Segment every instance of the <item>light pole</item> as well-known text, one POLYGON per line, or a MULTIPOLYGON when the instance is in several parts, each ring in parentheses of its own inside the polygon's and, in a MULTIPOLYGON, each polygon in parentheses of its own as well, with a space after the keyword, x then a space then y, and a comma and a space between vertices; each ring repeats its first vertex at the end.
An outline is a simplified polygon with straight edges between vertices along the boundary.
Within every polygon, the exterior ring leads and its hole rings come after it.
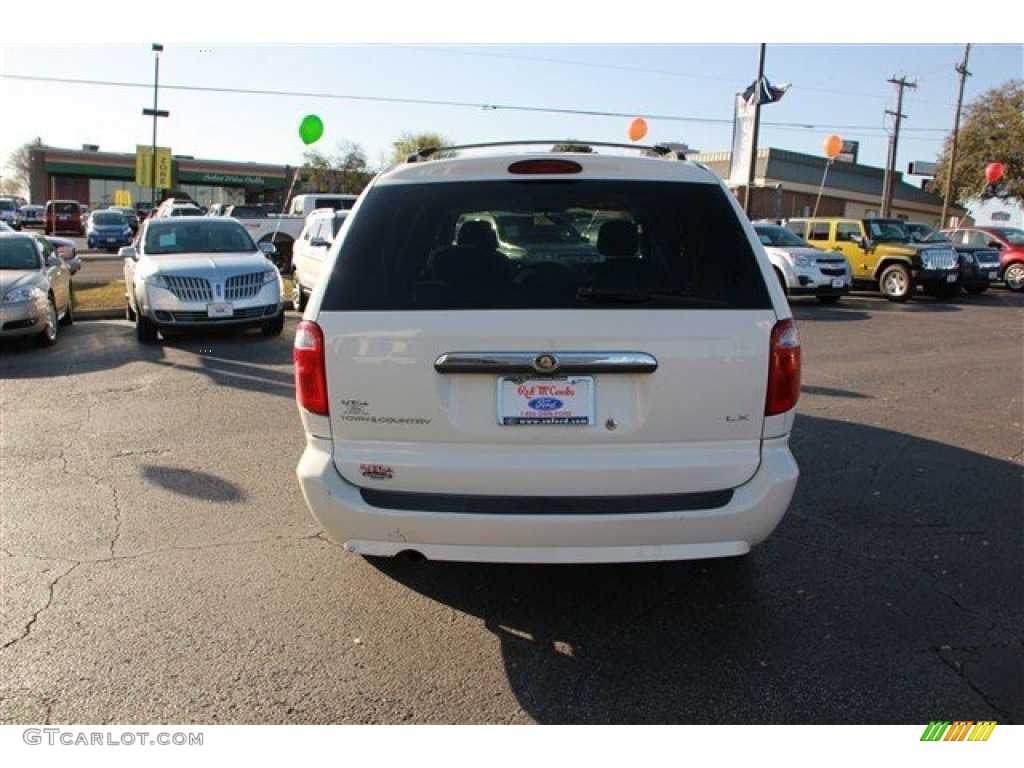
POLYGON ((155 55, 154 96, 153 109, 143 109, 144 115, 153 117, 152 152, 150 161, 151 165, 151 212, 156 207, 155 203, 157 194, 156 159, 157 145, 157 118, 162 117, 169 117, 169 112, 165 110, 158 110, 158 103, 159 63, 160 58, 159 54, 163 51, 163 45, 155 43, 151 47, 155 55))
POLYGON ((761 99, 761 86, 764 76, 765 54, 766 44, 761 43, 759 51, 758 75, 754 85, 754 111, 751 144, 752 144, 747 179, 746 195, 744 201, 744 209, 749 218, 753 209, 752 202, 754 182, 756 177, 756 170, 758 146, 761 99))

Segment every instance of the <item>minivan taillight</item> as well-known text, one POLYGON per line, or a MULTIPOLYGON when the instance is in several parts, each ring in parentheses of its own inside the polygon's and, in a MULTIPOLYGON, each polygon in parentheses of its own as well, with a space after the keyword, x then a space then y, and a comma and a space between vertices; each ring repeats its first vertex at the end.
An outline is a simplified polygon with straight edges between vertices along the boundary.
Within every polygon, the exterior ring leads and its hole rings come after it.
POLYGON ((801 380, 801 347, 798 329, 792 318, 778 322, 772 330, 770 346, 770 361, 765 412, 766 416, 781 414, 794 408, 798 400, 801 380))
POLYGON ((329 415, 323 332, 315 322, 303 320, 299 322, 294 340, 293 355, 297 401, 300 406, 310 412, 325 416, 329 415))

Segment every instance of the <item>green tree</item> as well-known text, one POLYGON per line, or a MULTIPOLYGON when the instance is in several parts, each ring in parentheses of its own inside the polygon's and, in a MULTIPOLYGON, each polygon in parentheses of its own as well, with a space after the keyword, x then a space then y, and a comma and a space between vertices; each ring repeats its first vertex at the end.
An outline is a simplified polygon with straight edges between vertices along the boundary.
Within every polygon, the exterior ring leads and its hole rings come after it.
MULTIPOLYGON (((988 183, 985 174, 985 167, 996 161, 1004 166, 1004 175, 997 186, 999 194, 1020 204, 1024 201, 1024 80, 1012 80, 983 94, 966 106, 963 113, 957 147, 956 167, 952 180, 952 199, 962 204, 985 196, 988 183)), ((951 133, 945 142, 944 150, 938 161, 939 168, 935 178, 935 188, 941 195, 947 182, 952 141, 951 133)))
POLYGON ((369 167, 363 150, 360 145, 350 142, 342 142, 337 145, 335 153, 329 155, 312 148, 304 153, 305 169, 310 182, 317 192, 360 194, 375 174, 369 167))
MULTIPOLYGON (((392 143, 393 150, 390 160, 390 164, 404 162, 408 156, 420 149, 431 147, 443 147, 452 145, 454 142, 434 132, 413 133, 405 131, 400 138, 392 143)), ((447 155, 447 153, 439 153, 432 156, 438 158, 447 155)))
POLYGON ((30 189, 31 151, 36 148, 43 146, 43 140, 38 137, 18 147, 8 158, 4 167, 11 172, 11 180, 14 184, 8 184, 8 179, 5 178, 4 183, 5 188, 13 187, 26 192, 30 189))

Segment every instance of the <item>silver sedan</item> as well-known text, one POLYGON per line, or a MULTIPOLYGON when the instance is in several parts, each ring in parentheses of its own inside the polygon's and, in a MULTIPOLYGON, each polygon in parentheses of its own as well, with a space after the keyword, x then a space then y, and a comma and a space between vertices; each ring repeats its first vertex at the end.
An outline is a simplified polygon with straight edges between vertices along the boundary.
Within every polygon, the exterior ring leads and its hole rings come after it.
POLYGON ((73 321, 70 269, 50 243, 44 237, 12 232, 0 232, 0 337, 31 336, 38 345, 49 346, 57 341, 59 325, 70 325, 73 321))

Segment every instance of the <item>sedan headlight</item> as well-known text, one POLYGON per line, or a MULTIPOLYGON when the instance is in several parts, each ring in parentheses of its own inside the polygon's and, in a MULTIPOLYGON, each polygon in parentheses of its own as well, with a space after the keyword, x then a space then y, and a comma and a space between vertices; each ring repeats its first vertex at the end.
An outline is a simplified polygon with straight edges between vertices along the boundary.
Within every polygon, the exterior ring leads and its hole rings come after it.
POLYGON ((3 297, 3 302, 8 303, 32 301, 45 297, 46 293, 44 289, 38 285, 30 285, 28 286, 21 286, 8 291, 3 297))
POLYGON ((164 275, 156 273, 144 277, 143 280, 146 284, 165 289, 169 289, 169 284, 164 275))

